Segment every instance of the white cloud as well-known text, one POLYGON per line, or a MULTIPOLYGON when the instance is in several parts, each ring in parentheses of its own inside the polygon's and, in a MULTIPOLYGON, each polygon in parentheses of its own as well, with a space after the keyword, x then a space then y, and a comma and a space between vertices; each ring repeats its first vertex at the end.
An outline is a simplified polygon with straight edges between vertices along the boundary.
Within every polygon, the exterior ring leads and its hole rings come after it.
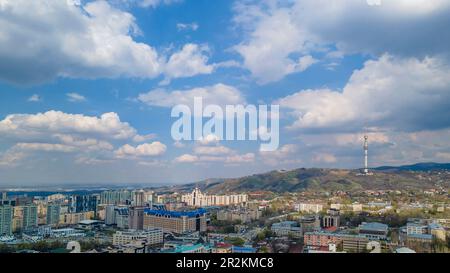
POLYGON ((67 96, 67 100, 71 102, 82 102, 86 101, 86 98, 83 96, 77 93, 67 93, 66 96, 67 96))
POLYGON ((40 0, 32 1, 16 0, 5 2, 0 11, 0 39, 2 46, 0 50, 0 78, 7 81, 19 83, 39 83, 59 77, 80 78, 89 78, 106 77, 111 78, 123 76, 145 78, 150 78, 158 76, 160 72, 160 63, 156 51, 146 44, 135 42, 132 36, 139 33, 134 17, 129 13, 114 8, 105 1, 90 2, 82 6, 70 4, 65 1, 53 0, 46 1, 40 0))
POLYGON ((215 84, 217 85, 195 88, 187 90, 183 90, 167 91, 163 89, 158 89, 139 95, 138 100, 151 106, 168 107, 172 107, 179 104, 192 105, 195 97, 203 97, 203 105, 214 104, 223 106, 227 104, 245 104, 245 100, 240 91, 233 87, 223 84, 215 84))
POLYGON ((26 151, 35 151, 56 152, 62 152, 66 153, 75 151, 75 148, 71 146, 60 144, 40 143, 18 143, 11 149, 16 149, 26 151))
POLYGON ((254 162, 255 158, 255 154, 253 153, 245 153, 247 154, 239 155, 233 155, 226 157, 225 162, 226 163, 230 164, 245 163, 249 163, 254 162))
POLYGON ((212 134, 208 134, 207 136, 203 138, 203 137, 199 140, 198 141, 199 144, 203 145, 218 144, 216 143, 220 142, 220 137, 216 135, 212 134))
POLYGON ((259 153, 263 162, 268 165, 274 166, 278 166, 286 164, 298 163, 302 160, 299 159, 298 153, 299 147, 295 144, 287 144, 274 151, 260 151, 259 153))
POLYGON ((196 31, 199 27, 199 25, 195 22, 191 23, 179 23, 177 24, 177 28, 179 31, 188 30, 196 31))
POLYGON ((234 151, 227 147, 223 146, 198 146, 194 147, 194 152, 195 154, 208 155, 224 155, 233 153, 234 151))
MULTIPOLYGON (((144 7, 150 7, 154 8, 160 5, 165 4, 163 5, 168 5, 181 2, 184 0, 137 0, 139 6, 144 7)), ((126 1, 137 1, 135 0, 123 0, 126 1)))
POLYGON ((342 92, 327 89, 313 90, 303 90, 294 94, 276 101, 282 107, 293 110, 293 113, 297 118, 290 128, 309 130, 316 130, 331 129, 337 131, 360 131, 363 127, 383 129, 412 131, 416 130, 445 128, 450 126, 448 118, 450 114, 450 67, 437 58, 426 58, 422 60, 414 58, 397 58, 385 55, 374 61, 367 61, 362 69, 355 71, 342 92))
POLYGON ((127 158, 144 157, 148 157, 159 156, 165 153, 167 148, 163 143, 157 141, 155 142, 142 144, 135 147, 131 146, 132 145, 127 144, 119 148, 115 153, 118 158, 127 158))
POLYGON ((188 154, 184 154, 180 156, 176 158, 175 158, 174 162, 179 163, 191 163, 196 162, 200 159, 197 156, 188 154))
POLYGON ((103 114, 99 117, 91 116, 87 116, 79 114, 69 114, 54 110, 43 113, 34 114, 14 114, 8 115, 5 119, 0 121, 0 132, 3 138, 8 136, 12 136, 16 138, 43 137, 47 138, 52 135, 57 134, 74 134, 84 136, 93 136, 111 139, 129 139, 138 135, 136 130, 127 123, 120 120, 118 114, 112 112, 103 114))
POLYGON ((43 99, 39 96, 40 95, 34 94, 32 96, 28 98, 28 101, 31 102, 39 102, 43 99))
POLYGON ((315 62, 304 60, 301 66, 296 58, 326 53, 325 58, 339 58, 347 54, 359 53, 379 56, 387 52, 392 55, 406 57, 420 57, 445 55, 447 59, 450 55, 446 45, 450 43, 450 38, 447 27, 450 23, 450 2, 443 0, 430 1, 422 0, 402 1, 383 1, 381 5, 368 5, 366 1, 354 0, 343 1, 325 0, 310 1, 306 0, 282 1, 274 0, 237 2, 234 9, 235 15, 234 22, 244 30, 245 36, 242 42, 233 48, 244 58, 244 66, 251 71, 252 75, 262 84, 279 80, 289 74, 303 71, 315 62), (341 56, 331 56, 337 52, 341 56))
POLYGON ((153 138, 154 134, 141 135, 126 122, 122 122, 116 113, 106 113, 98 117, 71 114, 55 111, 50 112, 35 114, 13 114, 0 121, 0 141, 11 146, 0 156, 0 165, 7 166, 15 166, 32 156, 38 155, 42 158, 47 158, 41 152, 55 152, 72 153, 76 163, 85 164, 96 164, 113 162, 119 156, 130 158, 136 157, 156 155, 165 151, 165 145, 158 142, 136 146, 124 145, 114 153, 114 147, 117 143, 130 141, 141 142, 153 138))
POLYGON ((326 153, 318 153, 320 154, 316 154, 313 159, 313 162, 326 163, 336 163, 337 161, 336 157, 332 154, 326 153))
POLYGON ((205 46, 200 46, 196 44, 186 44, 181 50, 171 55, 164 68, 165 74, 168 79, 173 78, 190 77, 195 75, 204 74, 211 74, 214 69, 214 65, 208 64, 208 58, 206 54, 210 50, 205 46))
MULTIPOLYGON (((1 2, 0 14, 0 80, 18 84, 31 84, 47 82, 59 77, 88 79, 129 77, 134 78, 155 78, 165 73, 168 80, 179 77, 189 77, 201 74, 210 74, 216 66, 207 64, 208 58, 205 54, 208 46, 200 46, 193 44, 187 44, 179 51, 170 56, 167 64, 164 56, 160 56, 156 50, 149 45, 135 40, 135 36, 142 35, 141 31, 136 23, 136 19, 132 14, 110 5, 108 1, 96 1, 79 4, 75 4, 69 1, 51 0, 38 0, 33 1, 17 0, 1 2)), ((177 1, 149 1, 139 2, 143 6, 155 6, 161 3, 169 3, 177 1)))

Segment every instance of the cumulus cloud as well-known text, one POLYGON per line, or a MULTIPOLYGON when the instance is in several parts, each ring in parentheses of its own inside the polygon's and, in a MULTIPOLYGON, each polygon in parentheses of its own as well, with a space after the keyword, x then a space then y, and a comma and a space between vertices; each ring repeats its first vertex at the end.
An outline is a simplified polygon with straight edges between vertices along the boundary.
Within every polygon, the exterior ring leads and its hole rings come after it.
POLYGON ((447 45, 450 41, 447 27, 450 23, 450 2, 443 0, 430 1, 422 0, 400 1, 383 1, 381 5, 370 5, 365 1, 355 0, 343 1, 325 0, 311 1, 307 0, 281 1, 265 0, 267 1, 244 1, 235 3, 235 24, 243 29, 245 34, 244 40, 233 48, 243 57, 245 67, 250 70, 253 76, 262 84, 279 80, 289 74, 303 71, 313 64, 312 54, 325 54, 326 58, 334 58, 349 54, 359 53, 379 56, 386 53, 402 57, 408 57, 445 56, 448 60, 449 54, 447 45), (332 56, 339 52, 339 56, 332 56))
POLYGON ((175 158, 174 162, 179 163, 191 163, 196 162, 200 159, 197 156, 188 154, 184 154, 180 156, 175 158))
POLYGON ((450 126, 449 120, 450 114, 450 67, 444 62, 437 58, 426 58, 422 59, 410 58, 404 59, 385 55, 376 60, 367 61, 362 69, 354 72, 342 92, 328 89, 310 90, 304 90, 276 101, 282 108, 291 109, 297 118, 290 128, 306 131, 322 130, 345 131, 359 131, 365 128, 376 131, 382 129, 387 130, 411 131, 431 129, 441 129, 450 126))
MULTIPOLYGON (((18 84, 31 84, 47 82, 59 77, 88 79, 128 77, 137 78, 154 78, 166 73, 167 78, 188 77, 200 74, 209 74, 214 70, 214 66, 207 64, 206 47, 193 44, 188 44, 170 57, 167 64, 164 56, 160 56, 154 48, 147 44, 135 41, 135 37, 142 34, 133 15, 110 5, 108 1, 95 1, 82 4, 71 1, 47 0, 28 1, 24 0, 1 1, 0 14, 0 80, 18 84)), ((173 1, 140 1, 142 6, 154 6, 160 3, 168 3, 173 1)))
POLYGON ((167 79, 174 78, 189 77, 200 74, 211 74, 214 69, 213 65, 208 64, 208 58, 206 54, 209 50, 207 46, 200 46, 196 44, 186 44, 181 50, 171 55, 164 68, 167 79))
POLYGON ((128 144, 125 145, 119 148, 115 153, 118 158, 127 158, 144 157, 148 157, 159 156, 165 153, 167 148, 163 143, 157 141, 155 142, 142 144, 135 147, 128 144))
POLYGON ((2 137, 13 136, 17 138, 37 137, 42 136, 47 137, 54 134, 68 134, 89 135, 112 139, 127 139, 132 138, 138 135, 136 130, 127 123, 120 120, 118 114, 112 112, 103 114, 99 117, 91 116, 87 116, 80 114, 70 114, 54 110, 43 113, 33 114, 13 114, 9 115, 4 119, 0 121, 0 131, 2 137))
POLYGON ((245 99, 241 92, 237 89, 231 86, 219 83, 215 85, 184 90, 167 91, 163 89, 158 89, 138 95, 138 100, 146 104, 151 106, 168 107, 172 107, 179 104, 192 105, 195 97, 202 97, 204 105, 209 104, 223 105, 230 104, 245 104, 245 99))
MULTIPOLYGON (((153 138, 154 134, 144 135, 138 134, 136 130, 126 122, 122 122, 116 113, 105 113, 99 117, 76 114, 69 114, 57 111, 49 111, 45 113, 31 114, 13 114, 0 121, 0 141, 11 146, 1 156, 2 165, 17 165, 30 156, 42 152, 57 152, 72 153, 76 163, 94 164, 110 162, 116 158, 114 151, 116 143, 132 141, 141 142, 153 138)), ((159 152, 163 153, 164 145, 157 142, 150 144, 145 144, 134 147, 127 144, 117 150, 117 155, 125 157, 134 153, 136 157, 155 154, 159 152)))

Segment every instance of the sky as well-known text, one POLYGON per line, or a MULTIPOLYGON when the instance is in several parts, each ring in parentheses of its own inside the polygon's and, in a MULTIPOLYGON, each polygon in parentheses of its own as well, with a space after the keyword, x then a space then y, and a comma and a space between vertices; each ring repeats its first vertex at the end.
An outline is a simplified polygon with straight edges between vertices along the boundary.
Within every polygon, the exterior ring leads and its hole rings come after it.
POLYGON ((361 168, 363 161, 363 135, 369 135, 369 166, 397 165, 421 162, 450 162, 450 12, 450 2, 446 0, 261 0, 113 0, 105 1, 69 0, 0 0, 0 185, 46 185, 118 183, 187 183, 209 178, 237 177, 274 170, 304 167, 361 168), (279 105, 279 148, 274 151, 261 151, 259 141, 226 141, 210 135, 196 141, 175 141, 170 134, 175 118, 171 117, 171 108, 178 104, 189 104, 200 94, 208 105, 279 105))

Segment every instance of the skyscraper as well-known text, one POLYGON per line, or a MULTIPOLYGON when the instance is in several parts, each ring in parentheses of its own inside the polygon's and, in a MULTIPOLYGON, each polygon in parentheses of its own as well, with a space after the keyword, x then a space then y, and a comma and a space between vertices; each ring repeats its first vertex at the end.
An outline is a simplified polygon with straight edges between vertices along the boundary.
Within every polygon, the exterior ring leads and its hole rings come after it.
POLYGON ((13 211, 12 206, 8 205, 0 205, 0 236, 3 235, 11 235, 12 233, 12 225, 13 211))
POLYGON ((47 212, 46 219, 47 225, 55 226, 58 225, 59 221, 61 206, 58 204, 48 204, 47 207, 47 212))
POLYGON ((144 218, 144 207, 130 207, 129 210, 129 229, 139 230, 143 230, 144 218))
POLYGON ((28 204, 30 205, 26 205, 22 206, 23 210, 23 230, 25 230, 29 228, 36 227, 38 226, 38 220, 37 205, 33 204, 28 204))

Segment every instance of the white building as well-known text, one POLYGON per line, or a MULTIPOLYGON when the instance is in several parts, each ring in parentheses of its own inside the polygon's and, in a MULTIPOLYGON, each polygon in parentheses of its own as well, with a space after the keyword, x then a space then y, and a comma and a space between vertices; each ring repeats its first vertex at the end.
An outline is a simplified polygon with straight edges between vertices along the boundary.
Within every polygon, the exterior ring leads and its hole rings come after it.
POLYGON ((163 230, 156 228, 152 228, 144 231, 136 231, 132 230, 124 231, 117 231, 113 236, 113 246, 126 245, 138 241, 145 240, 147 245, 157 245, 163 243, 163 230))
POLYGON ((181 196, 182 202, 186 203, 190 206, 202 207, 203 206, 219 206, 236 205, 244 203, 248 201, 248 196, 245 194, 223 195, 208 195, 204 194, 196 187, 190 194, 186 194, 181 196))
POLYGON ((314 213, 318 213, 323 210, 323 206, 324 205, 320 204, 300 203, 295 205, 295 209, 300 212, 314 213))

